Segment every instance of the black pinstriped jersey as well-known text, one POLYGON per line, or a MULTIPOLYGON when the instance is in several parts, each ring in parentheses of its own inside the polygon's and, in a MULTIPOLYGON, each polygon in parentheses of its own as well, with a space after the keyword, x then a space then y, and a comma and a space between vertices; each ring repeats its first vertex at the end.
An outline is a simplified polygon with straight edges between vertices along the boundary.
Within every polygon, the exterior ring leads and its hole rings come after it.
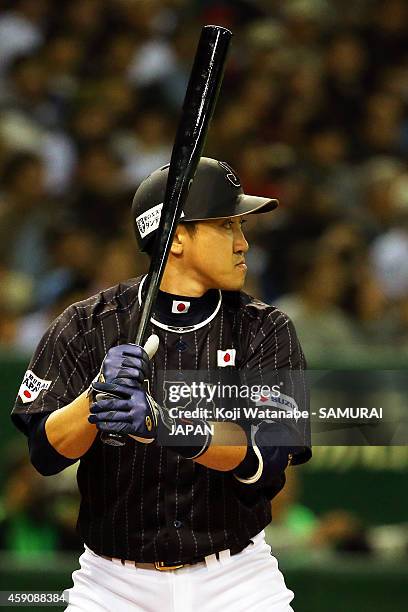
MULTIPOLYGON (((182 457, 172 450, 155 444, 145 445, 127 437, 124 447, 113 447, 102 443, 98 435, 90 448, 80 460, 78 470, 78 483, 81 496, 78 527, 84 542, 98 554, 146 562, 161 560, 169 563, 188 562, 220 550, 242 548, 271 521, 270 500, 284 487, 285 473, 278 475, 266 490, 239 482, 232 473, 213 470, 182 457)), ((244 372, 254 380, 269 370, 304 370, 304 358, 292 323, 283 313, 243 293, 216 292, 214 304, 205 319, 188 327, 178 327, 152 318, 150 330, 159 336, 160 346, 152 361, 151 391, 157 402, 164 401, 162 382, 168 372, 198 371, 207 372, 221 370, 220 358, 232 361, 227 366, 244 372)), ((110 347, 129 342, 138 318, 142 296, 142 278, 125 282, 69 307, 54 322, 45 334, 32 358, 13 410, 13 421, 22 428, 26 427, 18 415, 53 412, 71 402, 87 388, 99 370, 103 359, 110 347)), ((311 457, 307 446, 295 462, 302 463, 311 457)))

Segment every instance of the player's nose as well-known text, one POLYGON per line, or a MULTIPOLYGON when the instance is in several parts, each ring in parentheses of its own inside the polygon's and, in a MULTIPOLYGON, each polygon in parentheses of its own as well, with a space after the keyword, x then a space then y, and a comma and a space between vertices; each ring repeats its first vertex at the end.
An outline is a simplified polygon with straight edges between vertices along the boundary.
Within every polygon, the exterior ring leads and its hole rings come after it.
POLYGON ((236 229, 234 236, 234 253, 241 252, 246 253, 249 249, 249 245, 240 226, 239 225, 236 229))

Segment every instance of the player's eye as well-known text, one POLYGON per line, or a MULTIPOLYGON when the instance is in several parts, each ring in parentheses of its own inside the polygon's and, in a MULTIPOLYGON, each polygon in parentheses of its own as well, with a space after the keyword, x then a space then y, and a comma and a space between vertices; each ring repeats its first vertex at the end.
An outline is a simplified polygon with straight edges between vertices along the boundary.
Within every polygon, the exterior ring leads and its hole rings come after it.
MULTIPOLYGON (((223 221, 222 226, 228 229, 232 229, 234 222, 232 219, 227 220, 223 221)), ((239 222, 240 227, 241 227, 247 222, 245 219, 241 219, 239 222)))

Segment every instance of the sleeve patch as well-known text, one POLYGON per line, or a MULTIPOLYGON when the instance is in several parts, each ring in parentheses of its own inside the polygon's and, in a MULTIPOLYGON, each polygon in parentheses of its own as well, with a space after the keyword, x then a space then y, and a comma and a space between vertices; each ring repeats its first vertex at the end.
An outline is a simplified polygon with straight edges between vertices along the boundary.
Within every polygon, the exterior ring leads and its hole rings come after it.
POLYGON ((50 386, 52 381, 46 380, 39 378, 32 370, 27 370, 24 376, 23 381, 19 389, 18 395, 21 400, 24 404, 34 401, 39 395, 42 390, 47 390, 50 386))

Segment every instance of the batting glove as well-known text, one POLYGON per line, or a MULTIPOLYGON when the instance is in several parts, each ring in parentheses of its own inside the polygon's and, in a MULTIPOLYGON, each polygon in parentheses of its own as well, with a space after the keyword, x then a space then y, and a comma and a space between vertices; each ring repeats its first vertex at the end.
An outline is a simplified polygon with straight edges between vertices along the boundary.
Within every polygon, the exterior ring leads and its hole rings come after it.
POLYGON ((135 436, 140 442, 152 443, 157 434, 157 411, 154 406, 154 402, 150 395, 138 386, 136 379, 133 387, 116 382, 112 383, 95 382, 91 385, 96 396, 96 401, 91 405, 90 410, 89 422, 96 425, 99 430, 103 432, 135 436))
POLYGON ((93 382, 92 387, 96 396, 96 402, 91 405, 90 410, 89 422, 96 425, 99 431, 124 435, 131 435, 138 441, 144 443, 151 443, 157 438, 160 444, 168 447, 184 457, 190 459, 199 457, 207 450, 211 442, 211 436, 207 433, 201 433, 206 423, 200 422, 203 427, 199 428, 199 432, 191 435, 181 440, 172 434, 180 423, 187 424, 191 422, 171 418, 166 408, 159 406, 146 390, 135 388, 131 389, 127 386, 114 383, 93 382))
POLYGON ((149 357, 143 347, 129 343, 113 347, 107 352, 98 375, 92 383, 88 393, 94 401, 90 409, 91 414, 88 420, 96 425, 101 431, 113 433, 124 434, 141 430, 143 434, 143 441, 150 442, 154 440, 154 415, 148 400, 142 391, 145 379, 149 377, 150 369, 149 357), (140 405, 140 410, 137 410, 137 419, 133 413, 136 405, 140 405))
POLYGON ((117 384, 131 387, 132 388, 142 388, 145 379, 147 379, 150 373, 150 364, 148 355, 142 347, 135 344, 124 344, 110 348, 106 355, 102 364, 101 369, 96 379, 99 382, 117 384))

